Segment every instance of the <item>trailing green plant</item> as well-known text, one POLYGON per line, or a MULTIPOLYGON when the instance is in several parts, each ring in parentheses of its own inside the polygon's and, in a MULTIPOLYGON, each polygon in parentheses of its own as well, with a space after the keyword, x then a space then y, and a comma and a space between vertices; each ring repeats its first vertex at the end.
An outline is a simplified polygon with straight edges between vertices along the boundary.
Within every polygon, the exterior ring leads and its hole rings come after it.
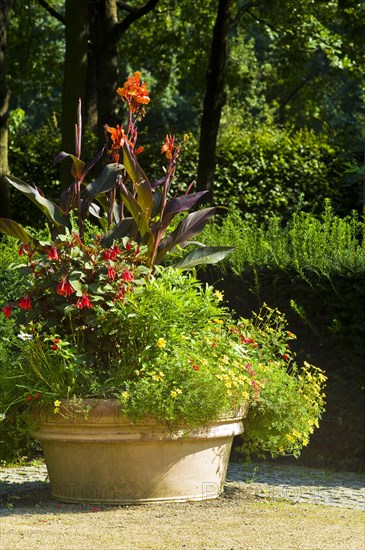
POLYGON ((257 382, 260 386, 260 397, 251 404, 245 423, 245 435, 241 449, 247 456, 253 454, 264 457, 267 452, 275 456, 289 452, 298 458, 301 448, 309 444, 309 437, 318 425, 318 419, 324 410, 325 400, 323 389, 326 378, 323 371, 305 362, 301 370, 293 361, 293 354, 290 348, 290 341, 296 338, 292 332, 286 330, 287 323, 283 314, 266 306, 249 320, 244 321, 253 340, 258 345, 250 350, 250 361, 254 366, 257 382), (269 340, 267 333, 272 334, 269 340))

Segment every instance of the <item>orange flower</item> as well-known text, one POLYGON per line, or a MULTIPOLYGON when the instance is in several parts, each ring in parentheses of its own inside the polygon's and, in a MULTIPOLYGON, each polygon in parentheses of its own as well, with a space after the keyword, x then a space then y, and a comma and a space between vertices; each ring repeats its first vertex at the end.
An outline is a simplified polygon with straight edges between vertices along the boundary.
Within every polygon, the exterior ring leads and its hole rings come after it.
POLYGON ((172 159, 172 155, 173 149, 177 148, 174 144, 175 137, 170 135, 166 135, 165 142, 161 149, 161 153, 166 153, 166 158, 171 160, 172 159))
POLYGON ((119 149, 123 146, 125 138, 126 139, 127 139, 125 134, 123 128, 118 125, 114 128, 110 127, 106 124, 105 123, 104 127, 106 131, 110 133, 113 144, 112 148, 115 149, 119 149))
POLYGON ((132 77, 129 77, 122 88, 118 88, 117 91, 118 95, 120 95, 123 100, 126 100, 129 106, 129 110, 135 113, 139 111, 142 105, 148 104, 150 100, 148 91, 145 82, 141 82, 141 73, 137 70, 132 77))

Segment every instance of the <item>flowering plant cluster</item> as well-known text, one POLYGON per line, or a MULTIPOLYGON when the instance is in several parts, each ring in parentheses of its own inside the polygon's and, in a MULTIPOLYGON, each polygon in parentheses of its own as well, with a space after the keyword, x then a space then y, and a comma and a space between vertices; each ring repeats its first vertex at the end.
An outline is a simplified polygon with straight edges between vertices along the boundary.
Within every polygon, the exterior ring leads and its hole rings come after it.
POLYGON ((54 414, 61 414, 67 401, 95 397, 119 399, 127 416, 132 422, 149 415, 173 427, 182 423, 188 427, 203 425, 227 413, 249 407, 246 443, 256 452, 261 449, 276 453, 298 453, 317 424, 324 407, 324 374, 308 365, 298 371, 288 344, 293 335, 285 330, 285 322, 278 312, 269 310, 256 318, 236 321, 221 303, 223 296, 211 287, 204 288, 194 275, 181 271, 201 263, 214 263, 231 251, 230 247, 205 247, 199 243, 173 267, 162 266, 167 254, 178 246, 184 249, 202 229, 214 213, 214 207, 187 213, 204 194, 191 192, 191 185, 184 196, 171 196, 171 185, 183 144, 178 144, 173 136, 167 135, 161 150, 167 161, 163 178, 151 184, 136 159, 143 149, 137 146, 137 124, 150 100, 147 88, 137 71, 117 92, 128 109, 127 126, 105 127, 109 141, 107 154, 110 160, 96 180, 86 186, 85 179, 94 163, 104 156, 104 148, 88 165, 81 161, 81 117, 79 108, 75 155, 61 152, 56 161, 71 157, 74 182, 61 196, 60 207, 47 200, 39 190, 11 176, 8 181, 32 200, 47 217, 51 239, 36 239, 12 220, 0 219, 0 230, 22 241, 19 252, 24 262, 15 266, 27 279, 26 290, 13 302, 3 305, 3 315, 12 323, 18 337, 14 345, 14 361, 1 376, 0 413, 40 403, 53 408, 54 414), (86 220, 90 214, 98 220, 98 226, 91 226, 86 220), (172 230, 170 226, 178 214, 185 214, 172 230))

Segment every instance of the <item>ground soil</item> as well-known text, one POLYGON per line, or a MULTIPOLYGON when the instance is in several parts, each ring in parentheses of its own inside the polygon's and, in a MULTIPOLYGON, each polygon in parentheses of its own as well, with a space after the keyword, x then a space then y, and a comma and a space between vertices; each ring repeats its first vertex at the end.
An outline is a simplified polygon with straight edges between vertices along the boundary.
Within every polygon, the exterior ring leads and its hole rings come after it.
POLYGON ((113 507, 62 504, 48 500, 41 502, 15 502, 2 510, 0 521, 0 550, 30 549, 55 550, 176 550, 329 550, 365 550, 365 535, 364 512, 332 506, 292 503, 248 498, 247 493, 234 489, 216 500, 192 503, 113 507))

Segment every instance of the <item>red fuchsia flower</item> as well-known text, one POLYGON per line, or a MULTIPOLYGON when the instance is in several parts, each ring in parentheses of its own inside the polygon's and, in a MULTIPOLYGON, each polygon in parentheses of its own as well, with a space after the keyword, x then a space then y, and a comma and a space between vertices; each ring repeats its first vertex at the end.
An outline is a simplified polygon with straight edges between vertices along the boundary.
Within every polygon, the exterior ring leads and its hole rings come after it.
POLYGON ((283 359, 287 360, 286 361, 290 359, 289 355, 287 354, 282 354, 283 359))
POLYGON ((51 349, 54 350, 58 350, 59 348, 58 344, 60 341, 60 339, 56 338, 53 339, 53 344, 51 345, 51 349))
POLYGON ((68 278, 63 278, 58 285, 56 291, 59 295, 64 296, 68 296, 74 293, 75 291, 67 279, 68 278))
POLYGON ((11 305, 7 305, 6 307, 2 308, 2 310, 6 318, 10 318, 11 317, 12 307, 11 305))
POLYGON ((124 302, 126 291, 124 287, 121 287, 120 290, 116 294, 113 300, 113 302, 120 300, 123 304, 124 302))
POLYGON ((20 256, 25 254, 25 253, 29 254, 30 252, 30 248, 28 244, 22 243, 18 251, 18 255, 20 256))
POLYGON ((110 249, 106 249, 103 251, 102 260, 108 260, 112 259, 112 251, 110 249))
POLYGON ((116 277, 117 273, 115 269, 111 266, 109 266, 108 269, 108 273, 107 275, 108 279, 114 281, 116 277))
POLYGON ((28 402, 29 401, 33 400, 33 397, 30 393, 27 397, 28 402))
POLYGON ((111 251, 111 259, 113 260, 122 252, 119 246, 115 245, 111 251))
POLYGON ((36 399, 40 399, 41 397, 41 395, 38 391, 35 396, 36 399))
POLYGON ((171 160, 173 151, 176 147, 174 144, 175 136, 172 136, 167 134, 165 139, 165 143, 163 145, 161 149, 161 153, 165 153, 167 159, 171 160))
POLYGON ((255 394, 254 398, 257 399, 259 398, 260 392, 260 387, 257 381, 252 379, 251 384, 254 390, 255 394))
POLYGON ((193 368, 194 371, 198 371, 199 370, 199 366, 197 364, 193 364, 192 368, 193 368))
POLYGON ((53 260, 57 260, 59 259, 58 255, 58 251, 56 246, 51 246, 49 249, 47 257, 47 259, 53 260))
POLYGON ((250 364, 251 363, 247 363, 246 365, 246 369, 250 375, 255 376, 256 376, 256 372, 252 368, 250 364))
POLYGON ((128 240, 125 246, 125 247, 127 251, 131 250, 132 246, 130 242, 128 240))
POLYGON ((128 282, 132 282, 135 277, 135 275, 127 269, 125 269, 124 271, 123 269, 122 275, 121 277, 123 281, 128 282))
POLYGON ((31 300, 29 296, 27 295, 19 301, 19 306, 24 310, 30 310, 32 306, 31 300))
POLYGON ((87 294, 83 294, 83 296, 77 300, 76 307, 80 309, 87 308, 89 309, 93 307, 93 305, 90 300, 87 294))

